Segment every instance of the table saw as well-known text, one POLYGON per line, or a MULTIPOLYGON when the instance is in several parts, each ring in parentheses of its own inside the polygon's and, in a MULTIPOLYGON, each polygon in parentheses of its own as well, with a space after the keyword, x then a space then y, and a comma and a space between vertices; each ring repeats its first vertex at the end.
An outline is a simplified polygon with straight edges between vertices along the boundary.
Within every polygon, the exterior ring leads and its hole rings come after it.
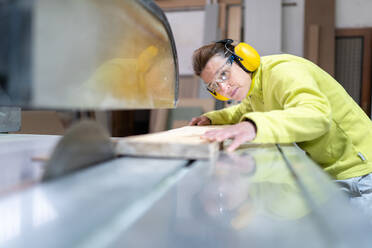
MULTIPOLYGON (((371 222, 360 212, 350 206, 347 199, 328 176, 295 144, 245 144, 232 154, 223 151, 224 144, 199 142, 196 132, 188 144, 181 144, 176 129, 149 139, 156 140, 146 154, 140 151, 149 136, 122 138, 112 138, 97 124, 78 123, 63 136, 49 135, 0 134, 0 247, 284 247, 327 248, 338 247, 372 247, 371 222)), ((19 108, 98 110, 158 108, 172 108, 178 104, 178 65, 174 39, 164 13, 151 0, 64 0, 0 1, 0 31, 8 33, 2 40, 0 54, 6 53, 8 60, 4 68, 6 81, 0 83, 0 104, 1 132, 10 132, 20 128, 19 108)))
POLYGON ((61 136, 2 134, 0 138, 0 150, 2 161, 0 208, 0 247, 247 247, 350 247, 355 245, 359 247, 371 247, 370 225, 364 217, 349 205, 347 200, 324 172, 308 158, 304 152, 294 145, 244 145, 233 154, 221 152, 215 161, 202 159, 196 160, 123 156, 103 162, 53 180, 39 182, 44 164, 33 158, 51 151, 61 136))

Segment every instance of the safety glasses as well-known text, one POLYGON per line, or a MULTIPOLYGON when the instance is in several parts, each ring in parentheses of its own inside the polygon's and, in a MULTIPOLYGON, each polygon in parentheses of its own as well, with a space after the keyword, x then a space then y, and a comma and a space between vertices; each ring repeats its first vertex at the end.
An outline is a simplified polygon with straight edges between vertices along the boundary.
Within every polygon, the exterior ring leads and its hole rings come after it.
POLYGON ((226 83, 229 79, 231 75, 231 69, 233 61, 231 58, 228 58, 226 62, 218 71, 215 77, 211 82, 207 84, 206 89, 213 94, 214 94, 219 90, 220 90, 221 85, 226 83))

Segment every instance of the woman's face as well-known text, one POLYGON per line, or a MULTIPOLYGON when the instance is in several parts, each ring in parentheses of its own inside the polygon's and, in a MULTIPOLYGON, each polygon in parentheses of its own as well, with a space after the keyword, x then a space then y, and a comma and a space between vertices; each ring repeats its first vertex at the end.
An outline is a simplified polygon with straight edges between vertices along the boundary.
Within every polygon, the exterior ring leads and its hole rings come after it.
POLYGON ((215 55, 210 59, 201 73, 201 77, 205 84, 215 86, 217 93, 230 99, 241 101, 245 98, 249 91, 251 83, 251 78, 250 74, 244 71, 235 63, 230 64, 227 62, 227 58, 224 58, 218 55, 215 55))

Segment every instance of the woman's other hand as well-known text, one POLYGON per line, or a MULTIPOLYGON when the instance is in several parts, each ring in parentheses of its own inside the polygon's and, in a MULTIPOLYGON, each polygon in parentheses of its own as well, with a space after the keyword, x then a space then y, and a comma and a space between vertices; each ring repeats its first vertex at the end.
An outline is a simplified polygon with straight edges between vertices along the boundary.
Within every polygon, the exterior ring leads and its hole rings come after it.
POLYGON ((211 125, 211 121, 208 117, 204 116, 200 116, 196 117, 192 118, 192 119, 189 123, 190 126, 195 125, 200 126, 207 125, 211 125))

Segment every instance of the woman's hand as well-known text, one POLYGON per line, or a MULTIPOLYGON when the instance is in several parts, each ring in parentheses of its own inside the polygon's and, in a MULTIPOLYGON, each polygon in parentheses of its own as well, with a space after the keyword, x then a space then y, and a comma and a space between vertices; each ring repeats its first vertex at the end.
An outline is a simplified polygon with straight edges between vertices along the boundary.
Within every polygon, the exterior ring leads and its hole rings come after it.
POLYGON ((189 123, 190 126, 195 125, 201 126, 204 125, 211 125, 211 121, 208 117, 204 116, 200 116, 196 117, 192 118, 192 119, 189 123))
POLYGON ((242 144, 245 142, 253 140, 256 136, 256 127, 253 122, 248 121, 244 121, 237 124, 233 125, 232 125, 226 128, 208 131, 205 134, 200 137, 209 141, 216 141, 220 142, 230 138, 234 140, 233 141, 229 147, 227 149, 228 152, 232 152, 242 144))

